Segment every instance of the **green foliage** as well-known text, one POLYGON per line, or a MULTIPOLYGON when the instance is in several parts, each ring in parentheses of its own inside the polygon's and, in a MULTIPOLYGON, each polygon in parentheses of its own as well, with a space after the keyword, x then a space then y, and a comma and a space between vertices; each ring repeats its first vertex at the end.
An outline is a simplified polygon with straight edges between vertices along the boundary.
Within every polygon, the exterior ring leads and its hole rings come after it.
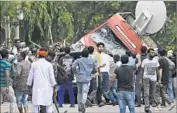
POLYGON ((176 2, 164 2, 166 3, 167 11, 168 20, 167 21, 163 28, 156 34, 154 35, 154 39, 162 46, 169 50, 169 49, 176 50, 176 46, 177 30, 177 25, 176 27, 177 20, 176 15, 177 17, 175 10, 176 12, 176 2))
MULTIPOLYGON (((87 33, 96 27, 101 24, 114 14, 118 12, 130 12, 134 13, 137 2, 128 2, 122 1, 124 2, 116 1, 79 1, 29 1, 31 2, 25 1, 21 2, 17 1, 11 2, 0 2, 1 17, 10 16, 11 20, 16 19, 17 12, 16 11, 19 7, 24 13, 24 21, 28 23, 28 40, 31 40, 37 43, 44 44, 48 44, 53 41, 55 42, 67 40, 65 41, 69 42, 74 42, 78 40, 87 33), (40 34, 39 37, 33 36, 34 32, 38 28, 40 34)), ((168 13, 167 15, 171 22, 167 22, 164 28, 159 32, 153 36, 155 40, 165 47, 170 48, 175 48, 175 43, 177 31, 176 28, 176 19, 175 6, 176 6, 175 2, 166 2, 165 1, 168 13)))
POLYGON ((20 7, 21 3, 18 1, 1 1, 0 4, 0 6, 1 18, 5 16, 10 16, 11 19, 16 18, 17 13, 17 9, 20 7))

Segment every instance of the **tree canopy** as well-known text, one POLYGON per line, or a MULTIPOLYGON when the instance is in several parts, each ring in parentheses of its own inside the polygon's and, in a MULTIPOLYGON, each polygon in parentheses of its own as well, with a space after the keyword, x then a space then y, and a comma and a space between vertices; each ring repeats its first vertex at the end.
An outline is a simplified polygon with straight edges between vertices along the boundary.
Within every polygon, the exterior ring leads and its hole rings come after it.
MULTIPOLYGON (((66 40, 68 42, 75 42, 80 39, 80 38, 91 30, 99 25, 108 19, 109 17, 118 12, 130 12, 134 13, 137 2, 133 2, 109 1, 100 2, 102 1, 29 1, 25 1, 21 2, 17 1, 0 1, 1 20, 3 21, 5 16, 10 16, 10 20, 13 21, 17 18, 17 8, 23 11, 25 17, 21 23, 21 30, 24 32, 20 34, 26 42, 33 41, 40 44, 49 44, 55 42, 66 40)), ((168 14, 167 14, 170 21, 166 23, 162 30, 155 34, 153 38, 163 46, 174 49, 175 47, 176 33, 177 35, 176 26, 176 2, 165 2, 166 4, 168 14)))

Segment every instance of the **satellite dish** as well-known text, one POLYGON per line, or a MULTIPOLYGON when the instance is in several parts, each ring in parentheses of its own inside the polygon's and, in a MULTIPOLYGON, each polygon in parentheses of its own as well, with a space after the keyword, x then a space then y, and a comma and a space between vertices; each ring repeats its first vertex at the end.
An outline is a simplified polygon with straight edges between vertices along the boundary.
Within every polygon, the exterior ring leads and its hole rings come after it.
POLYGON ((162 1, 139 1, 137 4, 135 12, 136 19, 133 24, 133 26, 137 32, 141 35, 146 34, 144 33, 153 34, 157 32, 162 28, 165 23, 167 16, 166 17, 167 13, 165 3, 162 1))

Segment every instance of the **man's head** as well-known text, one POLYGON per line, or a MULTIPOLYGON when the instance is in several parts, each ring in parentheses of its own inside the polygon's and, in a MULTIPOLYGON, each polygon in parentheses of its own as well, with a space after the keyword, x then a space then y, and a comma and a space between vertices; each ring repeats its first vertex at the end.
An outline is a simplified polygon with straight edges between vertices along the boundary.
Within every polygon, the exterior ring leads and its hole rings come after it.
POLYGON ((59 50, 60 52, 64 52, 64 48, 62 46, 59 50))
POLYGON ((116 64, 116 62, 120 61, 120 56, 117 54, 113 56, 114 61, 116 64))
POLYGON ((142 46, 141 49, 141 53, 142 53, 146 54, 147 50, 147 47, 146 46, 142 46))
POLYGON ((169 57, 173 57, 174 55, 172 54, 174 54, 173 50, 169 50, 167 53, 168 58, 169 57))
POLYGON ((37 51, 37 49, 36 48, 32 48, 31 51, 32 55, 35 55, 37 51))
POLYGON ((159 50, 158 48, 158 52, 160 56, 165 56, 167 52, 166 51, 164 48, 160 48, 159 50))
POLYGON ((123 55, 122 54, 121 59, 122 64, 127 64, 129 62, 129 58, 128 55, 123 55))
POLYGON ((38 49, 37 53, 39 58, 43 58, 47 56, 48 54, 48 50, 45 48, 41 48, 39 49, 38 49))
POLYGON ((82 51, 82 57, 86 57, 86 59, 89 55, 89 52, 87 48, 84 48, 82 51))
POLYGON ((68 46, 64 48, 65 53, 68 54, 70 53, 70 46, 69 48, 68 46))
POLYGON ((20 46, 20 40, 19 39, 15 39, 15 41, 14 42, 16 47, 19 48, 20 46))
POLYGON ((2 58, 7 58, 8 60, 9 54, 9 53, 7 49, 2 49, 0 52, 2 58))
POLYGON ((98 43, 97 44, 98 51, 99 53, 103 52, 105 46, 104 43, 100 42, 98 43))
POLYGON ((155 54, 155 52, 153 48, 149 48, 147 52, 149 57, 150 58, 154 58, 155 54))
POLYGON ((94 50, 94 47, 93 46, 89 46, 88 49, 89 53, 92 54, 93 54, 94 50))
POLYGON ((130 57, 132 54, 132 52, 128 50, 126 51, 126 55, 128 55, 130 57))
POLYGON ((137 55, 136 53, 132 53, 132 57, 135 59, 137 55))
POLYGON ((51 51, 50 52, 49 50, 48 55, 46 59, 50 62, 54 59, 55 55, 55 52, 51 51))
POLYGON ((26 53, 24 52, 19 52, 18 55, 18 61, 20 61, 25 60, 26 56, 26 53))

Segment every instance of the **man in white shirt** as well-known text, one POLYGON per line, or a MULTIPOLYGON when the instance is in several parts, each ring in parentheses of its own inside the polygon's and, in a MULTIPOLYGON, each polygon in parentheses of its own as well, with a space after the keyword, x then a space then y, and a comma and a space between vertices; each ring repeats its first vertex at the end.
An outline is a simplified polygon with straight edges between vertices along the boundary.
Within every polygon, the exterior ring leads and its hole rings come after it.
POLYGON ((101 57, 102 63, 101 61, 102 65, 100 67, 100 72, 102 76, 103 82, 103 90, 102 88, 103 91, 103 95, 106 91, 107 92, 109 84, 109 75, 110 65, 111 57, 107 54, 103 52, 104 50, 104 46, 106 46, 102 43, 101 42, 98 46, 97 44, 98 50, 98 51, 101 55, 101 57))
POLYGON ((32 63, 29 75, 27 82, 27 85, 31 87, 32 87, 32 99, 33 109, 33 113, 38 113, 39 107, 42 106, 46 106, 46 111, 47 113, 51 113, 53 112, 52 108, 53 102, 52 95, 53 97, 53 89, 56 85, 57 84, 55 80, 53 67, 51 63, 46 60, 45 58, 48 54, 48 53, 47 49, 43 48, 42 48, 38 50, 39 59, 33 63, 32 63))
POLYGON ((147 58, 142 61, 142 66, 141 64, 142 71, 141 75, 143 76, 143 80, 144 96, 145 108, 145 112, 148 113, 150 112, 150 101, 149 97, 150 93, 149 91, 151 90, 152 94, 151 93, 152 102, 155 103, 156 103, 155 100, 156 89, 157 75, 159 71, 158 69, 159 65, 158 59, 157 61, 154 57, 155 55, 154 49, 150 48, 148 51, 148 58, 147 58))

